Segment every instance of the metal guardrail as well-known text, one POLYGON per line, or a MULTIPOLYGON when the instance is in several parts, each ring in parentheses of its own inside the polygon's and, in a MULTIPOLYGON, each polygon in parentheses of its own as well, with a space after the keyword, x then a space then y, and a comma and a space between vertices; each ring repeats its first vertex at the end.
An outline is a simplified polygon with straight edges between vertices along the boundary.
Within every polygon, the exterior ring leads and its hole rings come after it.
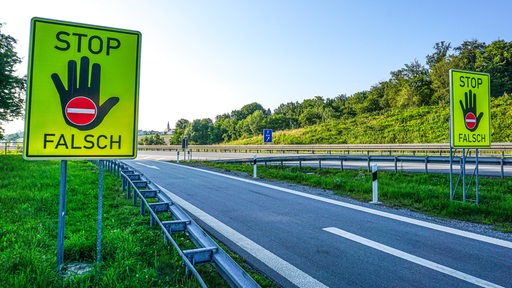
POLYGON ((21 152, 21 151, 23 147, 23 142, 11 141, 0 141, 0 151, 3 151, 4 154, 7 154, 11 152, 21 152))
POLYGON ((122 190, 126 192, 126 196, 133 199, 133 205, 136 205, 138 200, 140 200, 140 214, 145 216, 146 210, 150 214, 150 226, 158 225, 162 229, 166 243, 171 243, 178 252, 186 268, 187 274, 193 274, 199 282, 202 288, 207 286, 194 266, 206 263, 214 264, 220 274, 227 282, 232 287, 260 287, 244 270, 195 223, 187 214, 153 183, 137 170, 122 162, 113 160, 105 162, 106 168, 117 176, 122 178, 122 190), (171 235, 177 232, 187 232, 191 240, 198 248, 182 251, 171 235), (159 213, 169 213, 174 220, 170 221, 162 221, 158 216, 159 213), (148 201, 148 199, 157 199, 153 201, 148 201))
MULTIPOLYGON (((292 162, 297 163, 298 166, 302 166, 303 162, 317 161, 320 169, 322 166, 322 161, 338 161, 340 164, 340 170, 344 169, 343 161, 363 161, 367 162, 367 168, 370 172, 372 162, 394 162, 394 171, 398 173, 398 163, 404 162, 417 163, 423 163, 425 173, 429 173, 428 164, 435 163, 450 164, 450 157, 442 156, 365 156, 335 155, 305 155, 303 156, 268 157, 233 159, 215 160, 215 162, 226 163, 251 163, 249 164, 260 163, 266 165, 269 163, 280 163, 282 166, 285 162, 289 163, 292 162)), ((512 166, 512 158, 508 157, 478 157, 478 163, 483 164, 500 165, 501 174, 500 172, 501 178, 505 178, 504 166, 512 166)), ((465 163, 476 163, 476 157, 465 157, 465 163)), ((453 164, 457 163, 460 165, 462 162, 462 157, 453 157, 453 164)))
MULTIPOLYGON (((438 143, 436 144, 329 144, 307 145, 189 145, 187 148, 194 152, 223 152, 262 153, 266 152, 271 153, 288 153, 303 154, 307 153, 314 154, 331 154, 335 153, 342 154, 364 154, 368 155, 372 154, 389 155, 393 154, 398 155, 446 155, 450 153, 450 147, 449 143, 438 143)), ((512 143, 492 143, 491 148, 480 148, 478 152, 482 155, 512 155, 512 143)), ((181 149, 181 145, 139 145, 137 149, 142 150, 175 151, 181 149)))

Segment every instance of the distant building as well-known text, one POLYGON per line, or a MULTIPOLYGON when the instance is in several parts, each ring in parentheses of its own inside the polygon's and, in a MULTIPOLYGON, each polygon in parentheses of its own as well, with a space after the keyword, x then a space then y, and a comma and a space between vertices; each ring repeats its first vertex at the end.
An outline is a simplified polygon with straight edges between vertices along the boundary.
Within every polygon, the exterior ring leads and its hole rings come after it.
POLYGON ((173 134, 173 130, 170 128, 170 124, 168 121, 167 126, 164 131, 164 134, 173 134))

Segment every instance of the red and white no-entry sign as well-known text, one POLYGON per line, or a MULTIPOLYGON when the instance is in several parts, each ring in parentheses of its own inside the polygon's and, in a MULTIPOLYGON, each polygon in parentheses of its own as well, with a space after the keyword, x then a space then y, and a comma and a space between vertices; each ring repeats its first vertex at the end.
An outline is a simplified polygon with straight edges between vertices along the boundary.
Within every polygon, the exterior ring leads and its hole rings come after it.
POLYGON ((89 124, 96 118, 97 112, 97 108, 94 102, 90 99, 85 97, 80 96, 74 98, 68 102, 65 109, 65 113, 68 120, 74 124, 82 126, 89 124))
POLYGON ((466 114, 465 119, 465 123, 466 127, 470 130, 474 128, 476 125, 476 117, 474 113, 470 112, 466 114))

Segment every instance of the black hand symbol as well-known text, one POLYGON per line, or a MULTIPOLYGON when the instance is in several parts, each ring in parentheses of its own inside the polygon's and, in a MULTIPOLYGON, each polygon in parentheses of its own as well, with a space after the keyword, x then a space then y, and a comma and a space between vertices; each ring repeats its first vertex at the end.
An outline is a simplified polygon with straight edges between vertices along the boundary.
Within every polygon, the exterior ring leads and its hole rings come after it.
MULTIPOLYGON (((80 67, 80 76, 77 88, 77 62, 71 59, 68 63, 68 86, 66 90, 58 74, 54 73, 50 75, 59 94, 61 103, 63 116, 67 124, 80 130, 91 130, 100 124, 111 109, 114 106, 118 103, 119 99, 118 97, 111 97, 100 106, 100 65, 95 62, 92 66, 91 79, 89 87, 89 58, 85 56, 81 58, 80 67), (66 108, 69 102, 78 97, 86 98, 94 103, 96 109, 89 109, 96 113, 91 117, 91 121, 84 121, 87 123, 77 123, 77 121, 74 122, 67 117, 66 108)), ((86 113, 93 114, 90 111, 86 113)))
POLYGON ((466 128, 472 132, 476 130, 477 129, 481 119, 483 115, 483 111, 479 113, 477 118, 476 115, 477 115, 476 108, 476 94, 472 94, 472 90, 469 90, 469 95, 467 91, 466 93, 465 91, 465 107, 464 105, 462 101, 463 100, 460 100, 460 104, 463 112, 466 128))

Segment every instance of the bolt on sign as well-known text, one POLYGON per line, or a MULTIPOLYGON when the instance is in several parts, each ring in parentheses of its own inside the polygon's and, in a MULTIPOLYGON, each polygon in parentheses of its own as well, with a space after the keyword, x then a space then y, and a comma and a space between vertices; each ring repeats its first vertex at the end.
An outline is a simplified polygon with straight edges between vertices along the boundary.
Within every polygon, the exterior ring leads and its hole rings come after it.
POLYGON ((40 18, 33 18, 31 25, 28 82, 25 117, 24 159, 127 159, 136 157, 137 144, 138 104, 141 32, 40 18))
POLYGON ((450 71, 450 109, 451 121, 450 126, 451 142, 451 146, 455 148, 483 148, 491 146, 490 87, 490 74, 452 69, 450 71))

